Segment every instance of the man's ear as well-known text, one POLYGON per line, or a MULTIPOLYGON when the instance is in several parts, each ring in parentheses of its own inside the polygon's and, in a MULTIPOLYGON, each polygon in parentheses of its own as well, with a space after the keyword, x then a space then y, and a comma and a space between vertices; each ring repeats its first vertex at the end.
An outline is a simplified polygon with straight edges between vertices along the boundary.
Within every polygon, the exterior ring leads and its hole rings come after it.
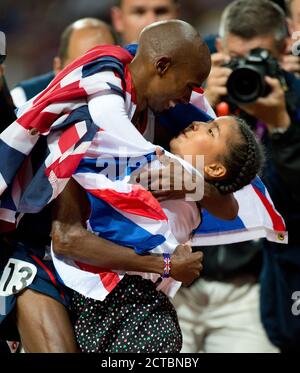
POLYGON ((227 170, 225 166, 220 163, 213 163, 208 165, 207 165, 204 167, 205 175, 208 179, 217 179, 222 178, 227 174, 227 170))
POLYGON ((171 58, 167 57, 160 57, 155 63, 155 67, 157 72, 159 76, 161 76, 165 75, 165 74, 170 67, 171 65, 171 58))
POLYGON ((62 65, 62 61, 61 61, 60 57, 56 56, 55 58, 54 56, 53 63, 53 70, 55 74, 56 75, 61 71, 63 67, 62 65))

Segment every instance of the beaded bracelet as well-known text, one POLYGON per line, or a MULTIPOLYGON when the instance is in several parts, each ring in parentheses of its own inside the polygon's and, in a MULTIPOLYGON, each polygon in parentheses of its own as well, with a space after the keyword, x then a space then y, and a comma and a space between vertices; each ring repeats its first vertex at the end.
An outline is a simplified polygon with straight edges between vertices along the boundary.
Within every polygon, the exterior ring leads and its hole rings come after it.
POLYGON ((165 253, 163 254, 164 262, 164 271, 162 276, 160 276, 164 279, 165 278, 169 278, 171 269, 171 261, 170 254, 165 253))

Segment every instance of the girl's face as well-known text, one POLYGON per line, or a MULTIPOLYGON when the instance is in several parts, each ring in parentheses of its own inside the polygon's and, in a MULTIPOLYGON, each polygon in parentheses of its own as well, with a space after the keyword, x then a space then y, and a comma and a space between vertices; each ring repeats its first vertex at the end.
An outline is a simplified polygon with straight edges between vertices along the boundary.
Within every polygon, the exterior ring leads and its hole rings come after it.
POLYGON ((170 145, 170 151, 182 157, 187 156, 191 156, 193 166, 196 167, 196 156, 203 155, 204 157, 204 168, 206 177, 219 178, 226 175, 226 169, 222 162, 223 156, 228 152, 228 145, 230 141, 235 141, 238 133, 238 125, 234 118, 227 116, 223 116, 215 119, 209 122, 194 122, 188 127, 177 137, 171 140, 170 145))

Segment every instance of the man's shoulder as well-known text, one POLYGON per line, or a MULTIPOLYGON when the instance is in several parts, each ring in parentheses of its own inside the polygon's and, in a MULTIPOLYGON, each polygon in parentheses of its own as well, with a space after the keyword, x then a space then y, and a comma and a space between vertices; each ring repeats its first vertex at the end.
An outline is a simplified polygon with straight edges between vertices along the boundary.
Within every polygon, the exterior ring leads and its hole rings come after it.
POLYGON ((45 74, 40 75, 32 77, 32 78, 24 80, 17 84, 17 86, 22 86, 20 87, 28 86, 32 86, 44 84, 48 85, 55 75, 53 71, 52 71, 45 74))
POLYGON ((40 92, 45 89, 55 76, 53 71, 52 71, 45 74, 33 77, 29 79, 21 81, 17 86, 17 87, 21 87, 25 92, 27 100, 33 97, 40 92))
POLYGON ((204 35, 204 40, 207 45, 209 49, 211 54, 216 53, 217 53, 216 45, 216 41, 219 37, 219 35, 217 34, 209 34, 205 36, 204 35))

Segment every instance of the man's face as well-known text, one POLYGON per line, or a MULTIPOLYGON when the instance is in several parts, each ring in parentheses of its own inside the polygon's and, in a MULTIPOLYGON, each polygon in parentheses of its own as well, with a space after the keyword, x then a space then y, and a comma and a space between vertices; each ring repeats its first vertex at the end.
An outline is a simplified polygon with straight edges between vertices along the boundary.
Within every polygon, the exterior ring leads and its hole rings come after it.
POLYGON ((159 21, 177 18, 178 14, 177 7, 173 0, 123 0, 122 3, 121 8, 115 7, 112 10, 112 22, 115 30, 122 35, 123 42, 126 44, 137 42, 139 35, 143 28, 152 23, 159 21))
POLYGON ((245 39, 230 33, 229 32, 222 42, 220 39, 217 43, 217 47, 218 51, 222 52, 227 55, 231 57, 245 57, 249 53, 251 49, 258 48, 263 48, 269 50, 273 57, 279 59, 281 55, 276 44, 275 38, 271 35, 258 36, 251 39, 245 39))
POLYGON ((202 85, 203 81, 207 78, 209 71, 207 67, 208 64, 202 64, 206 67, 202 70, 198 65, 188 62, 185 64, 178 64, 169 68, 165 75, 161 76, 157 74, 149 83, 147 93, 147 104, 153 111, 157 113, 175 106, 176 104, 181 103, 187 104, 190 100, 191 94, 193 89, 202 85))

